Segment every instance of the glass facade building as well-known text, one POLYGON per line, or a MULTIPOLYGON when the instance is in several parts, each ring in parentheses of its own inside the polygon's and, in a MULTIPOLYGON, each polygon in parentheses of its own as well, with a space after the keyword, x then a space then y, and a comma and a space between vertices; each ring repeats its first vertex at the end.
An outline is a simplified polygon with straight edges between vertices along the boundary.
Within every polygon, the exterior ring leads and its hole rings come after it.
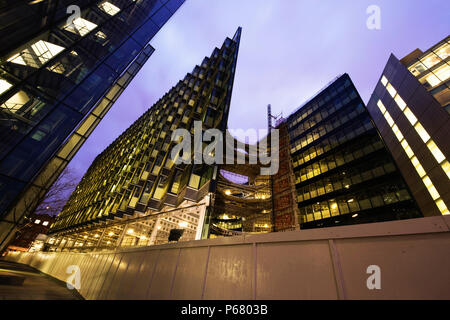
MULTIPOLYGON (((171 156, 172 147, 177 143, 172 141, 172 132, 176 129, 184 128, 193 133, 196 120, 203 124, 202 130, 215 128, 225 132, 227 122, 236 67, 241 31, 240 27, 232 39, 227 38, 220 48, 215 48, 211 56, 206 58, 170 90, 96 158, 81 181, 51 228, 52 238, 49 243, 54 250, 102 248, 157 244, 167 242, 171 232, 183 229, 182 240, 200 239, 203 233, 210 231, 203 229, 206 220, 210 220, 211 195, 215 190, 218 174, 218 165, 187 163, 175 164, 171 156)), ((178 156, 186 157, 185 153, 178 156)))
POLYGON ((56 1, 45 0, 41 1, 2 1, 0 5, 0 118, 0 246, 4 245, 16 224, 26 215, 33 211, 39 201, 115 101, 154 51, 148 43, 185 0, 90 0, 56 1))
POLYGON ((399 61, 419 80, 419 81, 447 111, 450 112, 450 36, 444 39, 425 52, 423 52, 419 49, 415 50, 399 61))
MULTIPOLYGON (((353 83, 348 75, 344 74, 336 79, 313 98, 288 117, 285 122, 290 143, 290 155, 292 166, 287 167, 291 172, 295 189, 285 194, 283 199, 276 200, 281 205, 293 197, 298 210, 290 214, 298 214, 298 217, 278 213, 275 206, 275 224, 278 230, 292 229, 297 222, 302 229, 412 218, 423 216, 422 215, 391 155, 385 145, 353 83)), ((274 189, 278 188, 275 182, 274 189)), ((275 199, 279 196, 275 193, 275 199)))
POLYGON ((423 54, 416 51, 401 60, 391 55, 367 106, 372 117, 393 156, 417 202, 425 216, 446 215, 450 214, 450 146, 448 138, 450 134, 450 116, 448 107, 449 99, 449 80, 450 72, 449 61, 450 47, 448 37, 423 54))

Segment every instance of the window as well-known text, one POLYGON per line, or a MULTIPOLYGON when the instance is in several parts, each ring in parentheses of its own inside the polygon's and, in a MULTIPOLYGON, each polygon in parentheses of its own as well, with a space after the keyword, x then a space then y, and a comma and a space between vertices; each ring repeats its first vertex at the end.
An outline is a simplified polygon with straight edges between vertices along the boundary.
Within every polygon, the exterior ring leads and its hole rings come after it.
POLYGON ((392 118, 388 112, 387 111, 384 115, 386 119, 386 120, 390 126, 391 128, 394 124, 394 122, 392 118))
POLYGON ((430 139, 430 137, 427 132, 420 123, 417 123, 414 127, 421 138, 426 144, 430 139))
POLYGON ((37 219, 36 219, 34 223, 36 224, 40 224, 41 220, 37 219))
POLYGON ((29 65, 33 67, 39 67, 34 58, 33 60, 33 55, 36 55, 40 63, 43 64, 50 60, 65 49, 60 46, 43 40, 39 40, 21 52, 9 58, 8 61, 18 64, 25 65, 29 65), (28 59, 24 59, 25 55, 28 59), (30 52, 33 51, 33 53, 30 52))
POLYGON ((397 104, 402 111, 406 108, 406 104, 402 98, 397 94, 394 99, 397 104))
POLYGON ((403 140, 403 136, 397 125, 394 124, 394 126, 392 128, 398 140, 401 141, 403 140))
POLYGON ((116 15, 120 10, 121 9, 117 7, 109 2, 106 1, 98 5, 99 7, 100 8, 108 14, 112 16, 116 15))
POLYGON ((11 84, 5 80, 1 79, 0 80, 0 94, 4 93, 6 91, 13 86, 11 85, 13 84, 11 84))
POLYGON ((425 77, 425 81, 432 87, 436 86, 437 85, 441 82, 437 76, 435 74, 431 73, 425 77))
POLYGON ((42 224, 44 226, 46 226, 50 223, 48 221, 44 221, 42 224))
POLYGON ((420 59, 423 64, 428 68, 430 68, 432 67, 441 61, 441 60, 436 54, 432 53, 429 54, 425 56, 426 57, 420 59))
POLYGON ((386 88, 389 93, 393 98, 397 93, 396 89, 389 83, 388 83, 386 88))
POLYGON ((428 176, 427 176, 422 179, 422 180, 429 192, 433 199, 434 200, 436 200, 441 197, 440 196, 438 192, 435 188, 433 184, 428 176))
POLYGON ((410 158, 414 156, 414 154, 412 150, 408 144, 406 140, 403 140, 401 143, 401 144, 405 151, 408 157, 410 158))
POLYGON ((450 213, 447 207, 443 201, 442 199, 438 199, 440 200, 436 201, 436 204, 442 215, 449 215, 450 213))
POLYGON ((437 76, 438 79, 439 77, 440 82, 446 81, 449 77, 450 79, 450 66, 447 64, 446 64, 432 72, 437 76))
POLYGON ((432 140, 427 143, 427 146, 437 161, 439 163, 440 163, 445 160, 445 156, 443 154, 434 142, 433 140, 432 140))
POLYGON ((415 76, 417 77, 418 76, 423 72, 426 71, 426 67, 420 62, 417 62, 416 64, 409 68, 410 72, 415 76))
POLYGON ((89 21, 79 17, 79 18, 74 19, 71 24, 67 24, 64 28, 66 30, 70 32, 84 36, 97 27, 97 25, 89 21))
POLYGON ((442 168, 447 175, 450 180, 450 163, 448 161, 444 161, 443 165, 442 163, 442 168))
POLYGON ((450 46, 448 43, 444 43, 443 45, 434 50, 435 53, 443 60, 445 60, 449 55, 450 57, 450 46))
POLYGON ((411 111, 407 106, 404 111, 404 113, 407 118, 411 124, 412 125, 414 126, 417 122, 418 121, 414 114, 411 111))
POLYGON ((421 178, 425 176, 426 174, 425 170, 423 168, 415 155, 411 159, 411 161, 416 170, 421 178))
POLYGON ((380 110, 383 114, 386 112, 386 109, 384 105, 381 101, 382 100, 378 100, 377 104, 380 110))

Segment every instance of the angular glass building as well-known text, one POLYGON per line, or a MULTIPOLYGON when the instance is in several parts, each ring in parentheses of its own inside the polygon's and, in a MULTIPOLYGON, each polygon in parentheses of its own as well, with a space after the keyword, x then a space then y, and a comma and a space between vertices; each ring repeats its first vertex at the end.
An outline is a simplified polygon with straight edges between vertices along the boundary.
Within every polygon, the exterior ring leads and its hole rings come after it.
POLYGON ((450 44, 448 37, 423 53, 418 49, 400 61, 392 53, 367 106, 374 121, 394 158, 417 202, 425 216, 446 215, 450 214, 450 145, 449 141, 450 131, 450 115, 448 106, 450 102, 450 44))
POLYGON ((172 161, 171 150, 176 143, 172 141, 172 132, 176 129, 184 128, 193 133, 195 122, 201 122, 204 130, 212 128, 225 132, 227 123, 238 53, 241 31, 240 27, 232 39, 227 38, 220 48, 215 48, 211 56, 206 58, 170 90, 96 158, 81 181, 51 228, 52 237, 49 243, 54 250, 82 249, 89 248, 108 248, 166 243, 171 235, 179 234, 185 240, 200 239, 203 233, 209 234, 209 227, 202 228, 209 225, 212 196, 216 188, 218 173, 217 165, 186 163, 176 164, 172 161))
POLYGON ((441 105, 445 109, 450 113, 450 66, 449 62, 450 50, 450 35, 429 49, 424 52, 418 48, 399 61, 419 80, 419 81, 427 90, 441 105))
POLYGON ((290 157, 291 163, 280 164, 280 175, 275 177, 273 190, 284 190, 274 193, 274 218, 276 231, 298 228, 303 229, 421 217, 422 215, 391 155, 386 147, 363 102, 349 76, 345 74, 336 79, 291 115, 280 126, 280 162, 283 162, 283 145, 290 141, 284 152, 290 157))
POLYGON ((4 246, 14 227, 22 218, 34 210, 39 201, 115 101, 154 51, 148 43, 185 0, 128 0, 18 1, 14 0, 0 3, 0 176, 0 248, 4 246))

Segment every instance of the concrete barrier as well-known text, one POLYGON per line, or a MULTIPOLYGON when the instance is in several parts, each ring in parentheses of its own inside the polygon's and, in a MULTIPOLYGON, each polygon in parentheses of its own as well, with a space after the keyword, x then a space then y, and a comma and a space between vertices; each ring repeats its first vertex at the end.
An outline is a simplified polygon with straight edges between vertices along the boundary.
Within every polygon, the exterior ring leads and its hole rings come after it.
POLYGON ((67 268, 72 265, 78 266, 80 271, 80 294, 87 299, 316 299, 450 299, 450 217, 446 216, 330 228, 243 236, 178 243, 109 252, 75 253, 68 252, 46 253, 9 253, 5 259, 30 265, 65 282, 68 277, 67 268), (380 289, 369 289, 367 282, 373 283, 374 274, 367 272, 368 266, 379 266, 380 289))

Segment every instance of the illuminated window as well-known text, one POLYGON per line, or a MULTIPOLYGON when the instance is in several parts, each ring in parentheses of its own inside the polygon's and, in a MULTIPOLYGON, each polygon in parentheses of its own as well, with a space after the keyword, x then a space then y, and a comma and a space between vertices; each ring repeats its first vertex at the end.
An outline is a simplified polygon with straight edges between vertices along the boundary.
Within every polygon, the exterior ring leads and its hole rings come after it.
POLYGON ((435 74, 431 73, 425 77, 425 80, 432 88, 442 82, 441 81, 435 74))
POLYGON ((430 139, 430 137, 427 132, 420 123, 417 123, 414 127, 421 138, 426 144, 430 139))
MULTIPOLYGON (((384 114, 386 120, 390 125, 394 133, 401 144, 404 150, 410 159, 411 162, 419 175, 435 203, 442 215, 446 215, 450 214, 449 210, 444 202, 440 197, 440 195, 434 186, 431 180, 427 175, 426 172, 413 152, 397 125, 393 121, 389 113, 385 109, 380 99, 377 104, 380 109, 384 114)), ((439 163, 442 163, 441 167, 450 179, 450 163, 444 159, 445 157, 436 145, 430 138, 427 132, 418 121, 406 105, 404 112, 408 117, 409 121, 412 123, 416 123, 415 128, 425 143, 428 141, 427 146, 439 163)), ((348 200, 349 204, 353 199, 348 200)))
POLYGON ((437 55, 433 53, 429 53, 429 54, 425 56, 426 57, 420 59, 423 64, 428 68, 430 68, 432 67, 441 61, 441 60, 437 55))
MULTIPOLYGON (((21 54, 21 53, 19 53, 14 55, 7 60, 9 62, 11 62, 22 65, 27 65, 27 64, 23 58, 21 54)), ((25 49, 22 53, 22 54, 29 53, 28 49, 25 49)))
POLYGON ((8 109, 8 111, 15 113, 19 111, 30 99, 27 94, 23 91, 19 91, 15 94, 2 105, 1 104, 1 108, 8 109))
POLYGON ((423 183, 424 183, 433 199, 434 200, 436 200, 441 197, 440 196, 438 192, 432 183, 429 177, 427 176, 422 179, 423 183))
POLYGON ((397 93, 396 89, 389 83, 388 83, 386 87, 387 90, 392 97, 396 97, 395 96, 397 93))
POLYGON ((399 141, 402 141, 403 139, 404 138, 397 125, 394 124, 394 126, 392 128, 396 136, 399 141))
POLYGON ((441 166, 444 171, 450 180, 450 163, 448 161, 444 161, 444 162, 441 166))
POLYGON ((413 157, 414 155, 413 151, 412 150, 408 144, 406 140, 403 140, 401 143, 402 146, 409 158, 413 157))
POLYGON ((416 170, 421 178, 425 176, 426 174, 425 170, 423 168, 415 155, 411 159, 411 161, 416 170))
POLYGON ((397 94, 394 99, 397 104, 402 111, 406 108, 406 104, 402 98, 397 94))
POLYGON ((46 226, 50 223, 48 221, 44 221, 42 224, 44 226, 46 226))
POLYGON ((11 84, 5 80, 1 79, 0 80, 0 94, 4 93, 6 91, 13 86, 11 85, 13 84, 11 84))
POLYGON ((442 215, 446 215, 450 214, 450 213, 447 207, 442 199, 440 199, 436 201, 436 204, 442 215))
POLYGON ((34 223, 36 224, 40 224, 41 220, 37 219, 36 219, 34 223))
POLYGON ((120 10, 119 8, 112 4, 106 1, 100 4, 99 3, 99 7, 104 11, 110 15, 113 16, 119 12, 120 10))
POLYGON ((64 50, 64 48, 60 46, 53 44, 52 43, 41 40, 31 46, 32 48, 39 58, 40 62, 44 64, 62 51, 64 50))
POLYGON ((381 83, 385 86, 386 86, 388 82, 387 78, 383 75, 381 79, 381 83))
POLYGON ((388 112, 387 111, 384 115, 387 121, 391 128, 394 124, 394 122, 392 118, 388 112))
POLYGON ((437 161, 439 163, 440 163, 445 160, 445 156, 443 154, 434 142, 433 140, 432 140, 427 143, 427 146, 437 161))
POLYGON ((407 106, 404 111, 405 116, 406 116, 410 123, 414 126, 417 122, 418 121, 414 114, 411 111, 407 106))
POLYGON ((409 70, 413 75, 417 77, 418 76, 423 72, 427 70, 425 66, 420 62, 417 63, 409 68, 409 70))
POLYGON ((386 112, 386 108, 385 107, 381 101, 382 100, 378 100, 377 104, 379 108, 383 114, 386 112))
POLYGON ((73 20, 71 24, 67 24, 64 28, 66 30, 79 35, 84 36, 97 27, 97 25, 89 21, 82 18, 77 18, 73 20))
POLYGON ((450 46, 448 43, 444 43, 444 44, 435 50, 433 51, 443 60, 445 60, 449 55, 450 57, 450 46))
POLYGON ((99 31, 95 34, 98 38, 102 39, 106 39, 107 38, 106 34, 102 33, 104 32, 99 31))
POLYGON ((28 48, 23 50, 22 52, 13 56, 8 59, 8 61, 18 64, 27 65, 34 67, 39 67, 34 60, 34 56, 38 56, 37 57, 41 64, 46 63, 62 51, 64 50, 64 47, 45 41, 39 40, 28 48), (33 53, 29 50, 32 49, 33 53))
POLYGON ((449 77, 450 79, 450 66, 447 64, 446 64, 433 71, 433 72, 441 82, 446 81, 449 77))

